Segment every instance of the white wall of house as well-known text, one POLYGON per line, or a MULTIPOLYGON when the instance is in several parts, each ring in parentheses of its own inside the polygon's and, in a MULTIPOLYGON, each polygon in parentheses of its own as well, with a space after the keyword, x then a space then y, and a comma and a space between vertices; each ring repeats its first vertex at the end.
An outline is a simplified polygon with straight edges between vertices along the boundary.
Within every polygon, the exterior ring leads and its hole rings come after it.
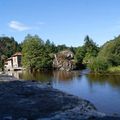
POLYGON ((8 70, 12 69, 13 67, 12 63, 12 59, 11 59, 7 61, 5 65, 5 69, 8 70))
POLYGON ((9 60, 8 63, 8 67, 11 68, 12 68, 12 60, 9 60))
POLYGON ((13 68, 17 68, 18 66, 18 58, 19 57, 16 56, 12 57, 13 61, 13 68))

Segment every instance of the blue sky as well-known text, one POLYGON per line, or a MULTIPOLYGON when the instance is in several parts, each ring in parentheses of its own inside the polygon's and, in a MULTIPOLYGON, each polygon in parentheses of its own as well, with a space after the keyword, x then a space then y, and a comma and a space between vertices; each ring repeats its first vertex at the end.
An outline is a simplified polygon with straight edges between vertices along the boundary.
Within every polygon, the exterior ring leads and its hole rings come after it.
POLYGON ((25 36, 29 33, 30 34, 35 35, 33 34, 37 34, 44 40, 49 39, 55 43, 56 44, 65 44, 69 46, 79 46, 83 45, 85 36, 88 35, 98 44, 101 45, 107 41, 114 38, 114 37, 119 35, 120 33, 120 0, 0 0, 0 35, 3 35, 12 36, 19 42, 23 41, 25 36))

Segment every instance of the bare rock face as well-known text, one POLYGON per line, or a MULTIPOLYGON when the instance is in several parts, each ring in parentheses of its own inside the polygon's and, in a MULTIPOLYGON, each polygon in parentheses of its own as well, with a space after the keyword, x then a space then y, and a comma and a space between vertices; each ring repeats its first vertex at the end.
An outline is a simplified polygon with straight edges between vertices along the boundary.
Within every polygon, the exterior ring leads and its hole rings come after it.
POLYGON ((54 55, 53 66, 54 68, 58 70, 69 71, 75 69, 76 67, 74 59, 74 53, 69 50, 66 50, 62 51, 54 55))
POLYGON ((20 81, 9 81, 11 82, 5 81, 7 82, 2 82, 0 85, 0 120, 43 120, 41 119, 50 120, 62 120, 77 119, 81 120, 81 118, 86 119, 92 116, 100 116, 98 117, 104 116, 104 114, 97 112, 96 109, 93 104, 90 103, 90 102, 71 95, 64 93, 52 88, 51 87, 47 85, 43 85, 36 82, 20 81))

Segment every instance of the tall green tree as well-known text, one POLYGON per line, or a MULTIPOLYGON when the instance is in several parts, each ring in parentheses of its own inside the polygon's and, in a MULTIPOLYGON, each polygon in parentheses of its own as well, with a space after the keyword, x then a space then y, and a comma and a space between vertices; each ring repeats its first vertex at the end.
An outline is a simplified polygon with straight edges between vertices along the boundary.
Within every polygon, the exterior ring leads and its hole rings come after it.
POLYGON ((97 56, 99 51, 99 48, 93 40, 87 35, 84 40, 84 45, 80 47, 78 47, 75 54, 75 58, 77 62, 87 64, 85 63, 90 63, 90 59, 97 56))
POLYGON ((8 57, 12 57, 10 56, 12 55, 16 52, 21 50, 19 50, 20 47, 18 43, 17 43, 13 37, 2 36, 1 38, 0 36, 0 53, 8 57))
POLYGON ((53 54, 51 53, 56 53, 57 51, 57 49, 54 43, 52 41, 51 43, 49 39, 48 39, 45 44, 45 47, 48 53, 53 54))
POLYGON ((45 45, 43 40, 37 36, 38 35, 33 36, 29 34, 29 35, 26 36, 24 42, 22 44, 22 56, 23 54, 22 62, 24 67, 29 69, 32 70, 38 70, 48 68, 52 67, 51 66, 51 59, 46 49, 45 50, 45 45))
POLYGON ((84 47, 78 47, 76 51, 75 58, 76 62, 78 63, 82 63, 85 56, 86 51, 85 51, 84 47))
POLYGON ((64 44, 62 45, 58 45, 57 48, 57 52, 63 51, 64 50, 69 48, 64 44))
POLYGON ((99 48, 93 40, 87 35, 84 40, 84 42, 85 42, 83 47, 84 47, 85 52, 84 63, 89 63, 90 61, 89 62, 90 58, 95 57, 98 55, 99 49, 99 48))

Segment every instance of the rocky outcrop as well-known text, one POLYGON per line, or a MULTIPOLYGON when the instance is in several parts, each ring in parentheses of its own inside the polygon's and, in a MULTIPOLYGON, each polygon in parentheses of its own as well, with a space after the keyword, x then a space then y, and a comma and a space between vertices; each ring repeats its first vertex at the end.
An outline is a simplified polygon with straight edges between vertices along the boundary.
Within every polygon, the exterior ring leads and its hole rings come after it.
POLYGON ((70 71, 71 70, 75 69, 76 67, 74 60, 74 53, 69 50, 65 50, 63 51, 62 51, 54 55, 53 66, 53 68, 60 70, 70 71))
POLYGON ((0 120, 102 120, 117 120, 118 118, 111 117, 107 117, 104 113, 98 112, 93 104, 88 101, 60 91, 52 88, 50 85, 44 84, 39 83, 34 81, 22 81, 16 80, 16 79, 11 77, 7 76, 2 76, 2 80, 4 78, 4 82, 3 80, 1 81, 0 86, 0 120))

